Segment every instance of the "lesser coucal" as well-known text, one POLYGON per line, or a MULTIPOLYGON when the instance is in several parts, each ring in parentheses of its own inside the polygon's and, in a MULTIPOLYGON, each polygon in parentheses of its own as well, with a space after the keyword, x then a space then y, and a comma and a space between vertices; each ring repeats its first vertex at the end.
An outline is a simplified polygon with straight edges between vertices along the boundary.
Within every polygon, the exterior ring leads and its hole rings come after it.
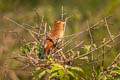
POLYGON ((53 49, 57 43, 61 41, 63 37, 64 31, 64 27, 65 21, 61 20, 58 20, 54 22, 54 25, 48 34, 48 37, 45 42, 44 49, 44 53, 48 54, 50 51, 50 49, 53 49))

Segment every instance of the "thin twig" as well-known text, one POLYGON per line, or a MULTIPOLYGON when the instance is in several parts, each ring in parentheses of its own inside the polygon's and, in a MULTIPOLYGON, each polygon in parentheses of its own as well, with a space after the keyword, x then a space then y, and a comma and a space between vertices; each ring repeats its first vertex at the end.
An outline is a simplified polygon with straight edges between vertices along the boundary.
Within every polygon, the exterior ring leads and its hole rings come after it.
MULTIPOLYGON (((14 20, 7 17, 3 17, 9 21, 10 21, 14 23, 20 27, 28 31, 32 31, 31 32, 38 35, 39 33, 36 32, 29 29, 18 23, 14 20)), ((41 33, 40 35, 42 35, 41 33)))
POLYGON ((40 29, 42 32, 42 28, 44 20, 44 15, 41 19, 40 29))
MULTIPOLYGON (((79 56, 74 58, 75 59, 70 59, 70 61, 72 61, 76 59, 78 59, 82 57, 86 56, 97 50, 110 43, 112 40, 108 40, 108 41, 96 48, 95 48, 92 50, 79 56)), ((120 33, 114 37, 113 40, 114 40, 120 37, 120 33)))
POLYGON ((112 65, 116 64, 117 61, 120 57, 120 53, 118 53, 118 54, 113 61, 107 68, 109 70, 112 66, 112 65))
POLYGON ((46 32, 47 24, 46 22, 44 28, 45 26, 44 31, 44 33, 42 45, 43 47, 42 52, 40 57, 43 58, 44 56, 44 49, 46 38, 46 32))
POLYGON ((102 59, 102 66, 104 66, 104 57, 105 49, 103 45, 102 50, 102 54, 103 52, 102 59))
POLYGON ((66 24, 68 19, 72 17, 73 16, 68 16, 70 17, 66 17, 65 20, 64 28, 64 32, 63 32, 65 35, 66 28, 66 24))
POLYGON ((29 32, 35 41, 40 44, 40 43, 31 31, 29 31, 29 32))
POLYGON ((113 46, 103 53, 99 55, 95 58, 94 59, 93 61, 90 61, 86 63, 85 62, 81 64, 78 64, 81 66, 85 64, 91 64, 96 62, 97 60, 98 62, 98 58, 102 56, 104 55, 102 54, 108 54, 110 50, 111 52, 112 48, 116 47, 115 46, 120 44, 120 40, 116 45, 113 46))
POLYGON ((113 39, 113 38, 108 25, 106 18, 104 19, 105 21, 105 25, 107 28, 108 33, 112 41, 113 39))
MULTIPOLYGON (((66 37, 70 37, 75 36, 75 35, 84 33, 88 31, 90 31, 88 30, 95 27, 102 22, 104 22, 104 19, 101 19, 101 20, 94 24, 95 25, 90 26, 90 28, 88 29, 86 29, 82 31, 75 33, 71 35, 64 36, 66 39, 66 37)), ((108 16, 108 17, 105 18, 108 19, 112 16, 108 16)))
POLYGON ((106 74, 114 68, 113 65, 118 63, 117 62, 117 61, 120 57, 120 53, 118 53, 118 54, 110 65, 108 66, 106 71, 104 71, 104 74, 106 74))
POLYGON ((36 28, 28 24, 24 23, 22 23, 23 26, 27 26, 33 29, 37 29, 36 28))
POLYGON ((40 26, 38 22, 41 22, 39 21, 41 17, 38 12, 37 9, 34 9, 36 21, 36 27, 39 28, 40 26))
POLYGON ((6 33, 12 33, 16 34, 16 35, 20 40, 21 44, 23 42, 27 42, 27 40, 21 35, 17 32, 13 31, 3 31, 6 33))
MULTIPOLYGON (((61 16, 61 20, 65 19, 64 18, 64 8, 62 4, 61 13, 62 11, 61 16)), ((62 40, 62 46, 64 42, 64 38, 62 40)), ((65 21, 64 28, 66 27, 66 23, 65 21)), ((64 36, 64 32, 66 31, 63 31, 63 36, 64 36)))
POLYGON ((61 20, 63 20, 64 16, 64 9, 62 4, 62 8, 61 12, 62 10, 61 16, 61 20))
POLYGON ((70 51, 75 49, 79 47, 80 45, 84 43, 84 41, 81 41, 81 42, 76 45, 76 46, 71 49, 70 49, 63 54, 66 54, 70 52, 70 51))
MULTIPOLYGON (((89 29, 90 27, 88 22, 87 20, 87 25, 89 30, 88 32, 89 32, 90 39, 90 43, 91 45, 90 50, 93 50, 93 46, 94 42, 93 37, 91 31, 91 29, 89 29)), ((93 76, 94 80, 96 80, 95 67, 94 63, 92 63, 93 76)), ((94 58, 94 55, 92 51, 91 55, 91 59, 93 62, 94 58)))
POLYGON ((55 53, 56 53, 60 52, 63 48, 69 44, 72 40, 78 36, 77 34, 76 36, 72 38, 63 44, 55 53))

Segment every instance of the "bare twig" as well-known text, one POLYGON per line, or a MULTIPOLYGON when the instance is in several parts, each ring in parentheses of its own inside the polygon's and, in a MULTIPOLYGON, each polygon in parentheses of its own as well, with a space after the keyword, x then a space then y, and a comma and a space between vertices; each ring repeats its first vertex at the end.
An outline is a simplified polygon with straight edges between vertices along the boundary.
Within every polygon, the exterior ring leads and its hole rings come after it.
POLYGON ((33 29, 37 29, 36 28, 28 24, 22 23, 23 26, 27 26, 33 29))
POLYGON ((68 19, 72 17, 73 16, 68 16, 70 17, 66 17, 65 20, 64 28, 64 32, 63 32, 65 35, 66 28, 66 24, 68 19))
MULTIPOLYGON (((70 61, 73 60, 78 59, 82 57, 86 56, 97 50, 110 43, 112 40, 108 40, 108 41, 96 48, 95 48, 92 50, 79 56, 74 58, 75 59, 70 59, 70 61)), ((113 40, 114 40, 120 37, 120 33, 114 37, 113 40)))
POLYGON ((107 68, 108 70, 112 68, 112 65, 116 64, 118 59, 120 58, 120 53, 118 53, 118 54, 113 61, 107 68))
POLYGON ((16 35, 19 39, 21 43, 24 42, 28 41, 21 35, 17 32, 13 31, 3 31, 6 33, 12 33, 16 34, 16 35))
MULTIPOLYGON (((18 23, 14 20, 7 17, 3 17, 6 19, 14 23, 20 27, 28 31, 32 31, 31 32, 38 35, 39 33, 36 32, 29 29, 18 23)), ((41 33, 41 35, 42 35, 42 34, 41 33)))
POLYGON ((107 28, 108 33, 112 41, 113 39, 113 37, 110 31, 106 18, 104 19, 105 21, 105 25, 107 28))
POLYGON ((40 30, 42 31, 42 28, 41 27, 43 26, 44 16, 41 18, 40 30))
MULTIPOLYGON (((105 19, 101 19, 101 20, 94 24, 95 25, 90 26, 90 28, 88 29, 86 29, 82 31, 75 33, 71 35, 63 36, 66 38, 67 37, 71 37, 76 35, 79 34, 79 35, 88 31, 90 31, 88 30, 97 26, 97 25, 105 21, 103 20, 105 19)), ((112 16, 108 16, 108 17, 105 18, 108 19, 112 16)))
POLYGON ((111 49, 113 48, 117 45, 119 45, 120 44, 120 40, 116 45, 113 46, 103 53, 99 55, 95 58, 93 59, 95 60, 91 61, 85 63, 85 62, 78 65, 81 66, 87 64, 92 64, 96 62, 97 62, 99 57, 103 56, 103 54, 109 54, 109 51, 113 50, 111 49))
MULTIPOLYGON (((90 38, 90 43, 91 45, 90 50, 93 50, 93 45, 94 43, 93 38, 90 27, 88 22, 87 20, 87 24, 89 31, 88 30, 90 38)), ((96 80, 95 67, 93 62, 92 64, 93 76, 94 80, 96 80)), ((91 56, 92 62, 94 59, 94 55, 92 51, 91 56)))
POLYGON ((29 67, 29 64, 26 65, 20 68, 15 68, 7 67, 8 69, 15 70, 24 70, 29 67))
POLYGON ((46 33, 47 23, 45 23, 44 33, 42 45, 43 47, 42 52, 40 57, 43 58, 44 56, 44 49, 46 38, 46 33))
POLYGON ((38 9, 34 9, 36 20, 36 27, 39 28, 41 26, 39 24, 41 16, 39 14, 37 10, 38 9))
POLYGON ((38 28, 38 32, 39 34, 37 38, 38 38, 38 41, 40 41, 40 35, 42 31, 42 26, 44 26, 44 25, 43 21, 44 17, 41 17, 41 18, 40 26, 38 28))
POLYGON ((64 16, 64 9, 62 5, 62 11, 61 16, 61 20, 63 20, 64 16))
POLYGON ((70 49, 63 54, 64 53, 60 51, 62 51, 62 48, 58 49, 54 54, 58 53, 59 55, 59 51, 61 56, 65 61, 60 61, 63 63, 69 60, 69 59, 66 58, 66 54, 70 52, 70 51, 75 49, 79 47, 84 41, 81 42, 73 48, 71 49, 70 49))
MULTIPOLYGON (((2 42, 3 40, 2 45, 2 53, 4 59, 6 56, 6 48, 5 50, 6 45, 5 45, 6 33, 3 33, 2 40, 3 38, 2 42)), ((6 60, 6 59, 5 58, 5 60, 6 60)))
POLYGON ((76 46, 71 49, 70 49, 63 54, 66 54, 70 52, 70 51, 75 49, 79 47, 80 45, 84 43, 84 41, 81 41, 81 42, 76 45, 76 46))
POLYGON ((40 43, 31 31, 29 31, 29 32, 36 42, 40 44, 40 43))
POLYGON ((33 59, 30 55, 26 54, 28 55, 26 55, 30 63, 33 67, 37 67, 37 65, 35 63, 34 57, 33 59))
POLYGON ((108 66, 106 71, 104 71, 104 74, 106 74, 114 68, 113 65, 118 63, 117 62, 117 61, 120 57, 120 53, 118 53, 118 54, 110 65, 108 66))
POLYGON ((103 46, 102 49, 102 54, 103 52, 102 59, 102 66, 104 66, 104 58, 105 48, 104 47, 106 46, 103 46))

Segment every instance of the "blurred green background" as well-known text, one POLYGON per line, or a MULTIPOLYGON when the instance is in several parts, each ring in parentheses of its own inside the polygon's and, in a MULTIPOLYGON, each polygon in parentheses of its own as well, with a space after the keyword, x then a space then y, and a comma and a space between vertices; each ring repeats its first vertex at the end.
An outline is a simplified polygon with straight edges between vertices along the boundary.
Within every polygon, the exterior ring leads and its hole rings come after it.
MULTIPOLYGON (((49 23, 47 24, 51 26, 52 26, 55 20, 60 19, 61 9, 62 4, 64 7, 64 12, 67 13, 65 16, 73 16, 68 20, 67 25, 67 27, 65 35, 68 35, 76 32, 81 31, 87 28, 87 24, 86 21, 88 20, 90 25, 94 24, 95 23, 101 19, 108 16, 112 15, 112 18, 109 20, 107 21, 111 24, 109 26, 113 36, 119 33, 120 31, 120 0, 0 0, 0 78, 4 78, 4 80, 31 80, 31 74, 29 70, 28 71, 20 70, 16 70, 8 69, 7 66, 11 68, 19 68, 23 66, 24 65, 21 65, 17 62, 16 61, 7 59, 9 57, 19 54, 19 49, 22 44, 23 43, 20 43, 19 39, 16 34, 10 33, 3 33, 6 31, 12 31, 17 32, 23 36, 28 42, 33 40, 27 31, 20 28, 14 24, 2 18, 5 16, 14 19, 19 22, 21 23, 25 23, 35 26, 35 16, 34 9, 38 9, 36 10, 38 11, 40 16, 44 16, 44 20, 49 23), (7 76, 6 77, 6 78, 3 77, 7 76)), ((110 39, 105 26, 101 25, 96 26, 101 28, 93 30, 92 29, 92 33, 94 37, 94 42, 95 42, 97 46, 99 46, 102 39, 105 37, 108 39, 106 40, 110 39)), ((110 52, 110 54, 105 55, 105 60, 106 66, 110 64, 113 59, 118 52, 120 46, 118 45, 110 52)), ((86 33, 81 35, 76 39, 80 41, 83 40, 85 41, 85 44, 90 44, 90 41, 88 33, 86 33)), ((85 70, 88 71, 91 67, 90 65, 86 65, 85 70)), ((72 47, 74 43, 70 43, 72 44, 68 47, 66 47, 66 49, 72 47)), ((115 42, 114 44, 115 44, 119 44, 115 42)), ((90 74, 88 73, 87 73, 88 75, 90 74)))

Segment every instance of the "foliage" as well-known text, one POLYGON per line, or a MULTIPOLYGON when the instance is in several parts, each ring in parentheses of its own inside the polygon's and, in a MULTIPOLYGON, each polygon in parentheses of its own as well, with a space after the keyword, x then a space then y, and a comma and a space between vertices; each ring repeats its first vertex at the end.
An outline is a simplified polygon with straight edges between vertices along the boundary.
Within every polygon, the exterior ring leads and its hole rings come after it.
MULTIPOLYGON (((45 62, 43 64, 46 66, 37 66, 33 72, 32 75, 33 73, 33 80, 38 80, 36 79, 42 80, 46 78, 48 80, 54 80, 52 79, 61 80, 79 80, 80 78, 78 74, 80 73, 84 73, 82 69, 80 67, 76 67, 70 66, 66 64, 64 65, 65 64, 61 64, 57 62, 56 62, 51 58, 48 56, 46 56, 48 57, 40 60, 45 62), (46 65, 47 64, 49 65, 46 65)), ((32 42, 24 44, 21 48, 21 54, 24 56, 28 55, 32 55, 33 58, 37 53, 37 56, 41 56, 40 55, 42 48, 43 47, 39 46, 41 45, 34 42, 32 42)), ((36 63, 39 64, 41 65, 41 62, 38 62, 40 63, 36 63)))
POLYGON ((35 54, 40 55, 42 50, 42 46, 39 44, 35 42, 31 42, 24 44, 21 48, 21 53, 24 54, 35 54))
POLYGON ((104 67, 100 67, 99 71, 97 72, 97 76, 98 80, 119 80, 120 78, 120 68, 119 64, 116 64, 112 65, 110 69, 104 69, 104 67))
POLYGON ((57 63, 55 63, 52 59, 48 62, 51 64, 49 66, 45 68, 37 67, 35 72, 33 72, 33 77, 34 75, 33 80, 39 79, 40 80, 44 79, 51 80, 57 79, 55 80, 76 80, 80 79, 80 78, 77 72, 81 72, 80 73, 82 72, 83 74, 83 70, 79 67, 73 67, 68 65, 64 65, 57 63))

